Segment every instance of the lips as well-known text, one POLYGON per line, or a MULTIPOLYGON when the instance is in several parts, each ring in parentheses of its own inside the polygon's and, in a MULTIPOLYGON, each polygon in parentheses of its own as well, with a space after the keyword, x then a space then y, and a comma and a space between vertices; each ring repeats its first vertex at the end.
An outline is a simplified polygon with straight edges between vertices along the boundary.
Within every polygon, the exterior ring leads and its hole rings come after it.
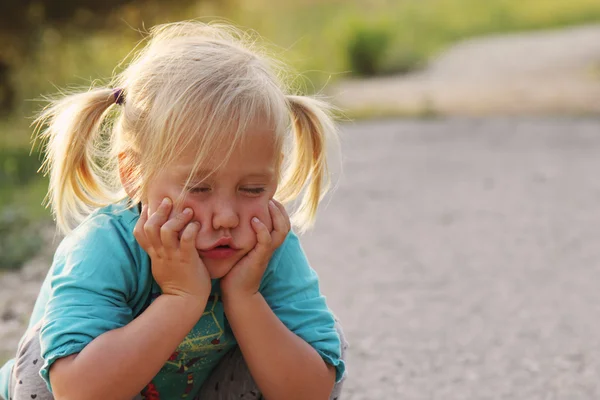
POLYGON ((210 251, 220 247, 226 247, 233 248, 233 242, 231 237, 223 237, 214 243, 204 251, 210 251))
POLYGON ((213 243, 210 247, 204 250, 199 251, 202 256, 207 258, 214 259, 225 259, 230 257, 234 255, 238 250, 238 249, 234 247, 231 238, 220 238, 217 242, 213 243))

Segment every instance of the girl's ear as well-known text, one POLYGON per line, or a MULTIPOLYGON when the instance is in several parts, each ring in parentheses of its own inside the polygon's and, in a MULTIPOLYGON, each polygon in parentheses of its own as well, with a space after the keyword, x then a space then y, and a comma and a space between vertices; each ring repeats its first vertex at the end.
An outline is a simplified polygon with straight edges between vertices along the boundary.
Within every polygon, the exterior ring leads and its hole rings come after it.
POLYGON ((119 172, 120 180, 128 196, 131 198, 135 197, 136 179, 137 177, 135 172, 137 163, 135 155, 130 152, 127 151, 119 153, 118 158, 119 172))

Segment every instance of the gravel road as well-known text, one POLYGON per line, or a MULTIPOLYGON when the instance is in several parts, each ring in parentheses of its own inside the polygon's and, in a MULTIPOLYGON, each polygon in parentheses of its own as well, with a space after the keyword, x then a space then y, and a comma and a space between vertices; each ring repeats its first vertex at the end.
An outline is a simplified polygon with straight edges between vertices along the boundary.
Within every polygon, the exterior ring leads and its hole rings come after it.
POLYGON ((453 119, 409 122, 390 121, 362 123, 343 129, 344 172, 336 192, 320 215, 316 229, 302 240, 313 265, 320 272, 323 287, 331 306, 341 318, 351 343, 346 400, 408 399, 558 399, 571 400, 600 398, 600 292, 598 288, 600 280, 600 119, 534 119, 453 119))
POLYGON ((474 38, 458 43, 431 60, 426 69, 404 76, 394 76, 340 81, 327 90, 342 109, 352 112, 415 113, 434 113, 440 115, 465 116, 500 115, 575 115, 600 113, 600 24, 554 30, 507 34, 474 38))
MULTIPOLYGON (((314 230, 302 237, 309 259, 320 274, 329 303, 341 319, 351 343, 345 400, 476 399, 571 400, 600 398, 600 290, 600 178, 600 119, 460 119, 417 121, 372 121, 342 127, 343 171, 334 194, 327 199, 314 230)), ((19 274, 0 277, 0 352, 10 350, 18 338, 38 284, 40 263, 19 274)))

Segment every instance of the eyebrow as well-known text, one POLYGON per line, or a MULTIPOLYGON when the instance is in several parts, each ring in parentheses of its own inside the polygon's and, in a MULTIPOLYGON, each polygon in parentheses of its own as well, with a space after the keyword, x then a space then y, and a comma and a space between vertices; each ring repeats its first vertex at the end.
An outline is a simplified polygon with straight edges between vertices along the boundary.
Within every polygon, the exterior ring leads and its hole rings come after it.
MULTIPOLYGON (((274 177, 274 171, 267 169, 269 170, 251 171, 242 175, 243 178, 263 178, 270 179, 274 177)), ((201 169, 197 171, 191 176, 191 180, 200 180, 204 179, 210 175, 214 175, 214 171, 201 169)), ((189 177, 185 174, 185 178, 189 177)))

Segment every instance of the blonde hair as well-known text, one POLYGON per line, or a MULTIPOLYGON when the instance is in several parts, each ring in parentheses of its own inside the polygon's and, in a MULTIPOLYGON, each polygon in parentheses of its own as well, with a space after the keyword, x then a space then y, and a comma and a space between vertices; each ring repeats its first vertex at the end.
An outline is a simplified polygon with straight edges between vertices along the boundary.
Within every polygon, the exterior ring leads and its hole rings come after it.
POLYGON ((122 93, 109 88, 92 88, 82 93, 72 94, 51 103, 36 120, 39 126, 47 126, 39 136, 46 141, 46 157, 43 167, 50 176, 48 199, 59 228, 66 233, 76 226, 95 209, 128 198, 119 177, 119 164, 130 172, 134 186, 128 189, 133 204, 142 200, 148 184, 161 168, 177 159, 178 149, 187 148, 192 142, 197 150, 193 174, 205 157, 224 141, 223 132, 232 132, 230 152, 241 139, 248 125, 257 118, 263 118, 274 126, 277 148, 283 151, 285 145, 291 143, 283 159, 276 198, 285 204, 293 202, 296 206, 291 215, 294 225, 302 231, 308 228, 315 218, 318 205, 330 185, 326 156, 326 140, 337 136, 329 104, 312 97, 293 95, 286 85, 282 66, 257 45, 254 36, 227 25, 188 21, 158 26, 151 30, 147 45, 139 51, 127 68, 113 79, 110 86, 122 88, 122 93), (126 97, 121 107, 114 108, 118 95, 126 97))

